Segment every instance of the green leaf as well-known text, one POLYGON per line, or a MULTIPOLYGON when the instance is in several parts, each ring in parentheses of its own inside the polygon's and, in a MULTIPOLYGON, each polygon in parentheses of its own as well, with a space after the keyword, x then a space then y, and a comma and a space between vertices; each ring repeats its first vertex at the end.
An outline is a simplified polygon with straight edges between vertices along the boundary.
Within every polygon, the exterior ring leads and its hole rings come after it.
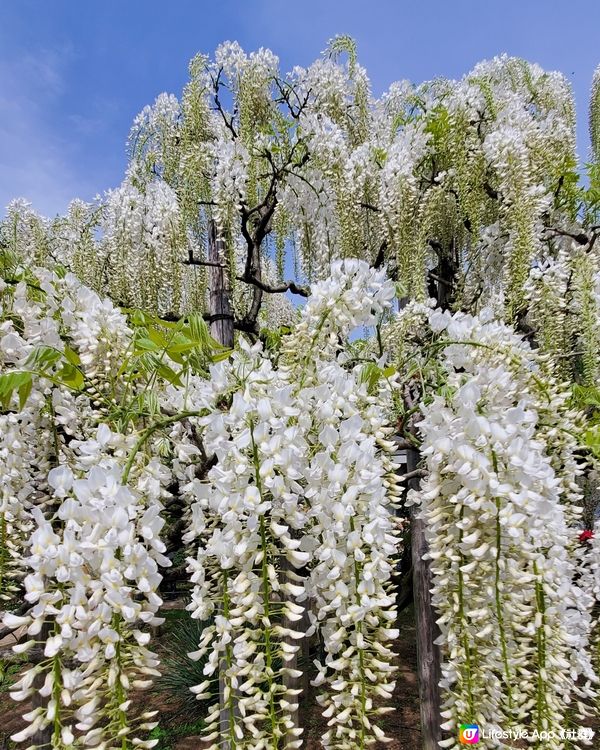
POLYGON ((12 371, 7 373, 0 375, 0 402, 5 410, 9 407, 14 391, 26 387, 29 383, 29 391, 31 390, 32 372, 12 371))
POLYGON ((578 384, 573 385, 573 396, 577 405, 582 406, 591 406, 600 407, 600 390, 594 386, 586 386, 578 384))
POLYGON ((199 347, 206 351, 210 349, 212 341, 208 327, 200 314, 196 313, 192 313, 187 317, 188 324, 192 339, 198 342, 199 347))
POLYGON ((180 375, 167 365, 161 362, 156 368, 157 374, 162 378, 168 382, 174 385, 181 387, 183 386, 180 375))
POLYGON ((450 121, 448 112, 443 106, 437 106, 430 115, 424 130, 433 136, 434 142, 438 148, 441 148, 444 141, 450 131, 450 121))
POLYGON ((68 362, 75 366, 81 365, 81 360, 78 354, 71 348, 67 345, 65 345, 64 354, 65 357, 68 362))
POLYGON ((84 381, 84 377, 81 371, 71 363, 66 362, 56 376, 61 383, 72 389, 79 390, 83 387, 84 381))
POLYGON ((25 364, 32 369, 45 369, 50 367, 61 359, 63 355, 60 350, 44 345, 40 345, 31 352, 27 358, 25 364))
POLYGON ((194 340, 188 335, 184 335, 184 333, 180 331, 173 334, 168 349, 177 352, 182 352, 196 348, 198 344, 198 342, 194 340))
POLYGON ((19 402, 19 407, 22 411, 26 403, 32 390, 32 380, 31 378, 25 382, 18 388, 19 402))
POLYGON ((184 327, 185 319, 181 318, 176 321, 168 321, 159 317, 154 319, 154 322, 161 327, 166 329, 173 330, 180 330, 184 327))
POLYGON ((138 309, 124 308, 123 311, 130 316, 130 320, 131 324, 137 327, 142 327, 150 324, 153 322, 153 318, 148 314, 143 311, 138 309))
POLYGON ((221 352, 215 353, 212 355, 211 360, 213 363, 217 363, 222 361, 228 358, 231 354, 231 350, 227 349, 227 350, 221 352))
POLYGON ((145 391, 144 397, 145 405, 149 414, 154 415, 160 413, 160 405, 158 395, 153 391, 145 391))
POLYGON ((144 336, 136 339, 135 344, 138 350, 153 351, 157 351, 162 348, 158 345, 147 336, 144 336))
POLYGON ((361 384, 367 384, 368 391, 371 393, 374 389, 381 376, 383 375, 383 370, 374 363, 366 363, 361 369, 359 380, 361 384))
POLYGON ((168 347, 168 342, 164 335, 156 328, 153 327, 148 329, 148 335, 149 339, 159 347, 164 348, 168 347))
POLYGON ((166 352, 167 356, 173 361, 178 364, 184 366, 186 361, 184 357, 179 353, 170 348, 166 352))
POLYGON ((33 373, 20 371, 12 371, 7 373, 0 375, 0 396, 10 393, 24 384, 31 381, 33 373))

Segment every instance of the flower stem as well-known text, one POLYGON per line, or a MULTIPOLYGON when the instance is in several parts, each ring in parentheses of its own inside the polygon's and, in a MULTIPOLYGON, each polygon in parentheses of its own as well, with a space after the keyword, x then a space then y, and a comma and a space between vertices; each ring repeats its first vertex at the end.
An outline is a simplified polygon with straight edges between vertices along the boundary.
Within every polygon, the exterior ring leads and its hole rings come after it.
MULTIPOLYGON (((272 733, 272 750, 278 750, 279 745, 278 740, 277 713, 274 700, 273 687, 273 660, 271 636, 270 603, 270 591, 268 567, 268 555, 269 547, 267 537, 264 514, 260 515, 260 531, 262 554, 262 580, 264 617, 265 657, 267 683, 269 694, 269 710, 272 733)), ((263 495, 262 480, 260 474, 260 463, 257 446, 254 437, 253 425, 251 423, 250 428, 252 446, 254 470, 256 486, 262 501, 263 495)))
MULTIPOLYGON (((365 649, 361 647, 357 648, 359 657, 360 689, 361 709, 360 744, 357 746, 362 750, 365 748, 365 728, 366 706, 367 695, 366 694, 366 681, 367 683, 364 653, 365 649)), ((362 572, 362 567, 358 561, 354 560, 355 598, 356 604, 360 607, 360 601, 359 588, 362 572)), ((363 630, 363 622, 362 620, 357 623, 356 628, 358 635, 362 638, 364 637, 363 630)), ((353 533, 355 530, 354 518, 350 517, 350 528, 353 533)))
MULTIPOLYGON (((496 615, 498 623, 505 677, 505 684, 507 692, 507 700, 509 709, 512 711, 512 699, 511 676, 508 658, 507 644, 502 605, 502 598, 500 588, 501 578, 500 563, 502 539, 502 533, 500 520, 501 502, 500 498, 495 498, 496 512, 496 549, 495 572, 495 593, 496 615)), ((494 471, 498 477, 498 463, 496 454, 492 450, 492 460, 494 471)))

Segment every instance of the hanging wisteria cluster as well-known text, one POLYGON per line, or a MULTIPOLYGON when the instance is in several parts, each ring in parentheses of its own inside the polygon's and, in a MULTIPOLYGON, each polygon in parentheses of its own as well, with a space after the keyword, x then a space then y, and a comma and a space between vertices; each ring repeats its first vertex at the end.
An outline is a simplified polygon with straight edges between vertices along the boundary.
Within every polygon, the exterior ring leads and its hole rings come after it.
MULTIPOLYGON (((506 326, 484 312, 477 317, 433 310, 426 317, 437 342, 444 375, 441 392, 422 407, 423 417, 418 426, 423 438, 421 451, 430 475, 413 497, 426 521, 434 586, 432 599, 438 615, 444 656, 442 685, 447 695, 442 714, 451 737, 443 746, 458 747, 457 726, 464 722, 490 727, 523 727, 543 733, 568 726, 571 707, 594 696, 594 676, 589 649, 593 597, 579 585, 578 524, 582 494, 576 478, 584 472, 576 457, 581 426, 578 413, 569 408, 569 393, 553 379, 544 360, 506 326)), ((543 747, 563 747, 563 740, 557 736, 543 747)))
POLYGON ((350 261, 333 265, 330 280, 318 286, 304 309, 297 330, 286 339, 277 369, 259 346, 242 346, 231 361, 212 368, 210 381, 201 382, 189 398, 208 413, 198 421, 206 450, 217 456, 205 482, 194 481, 185 489, 191 499, 192 521, 187 540, 198 547, 197 556, 189 561, 194 590, 190 607, 194 617, 208 621, 196 659, 208 652, 207 681, 195 689, 199 695, 208 694, 210 679, 224 678, 229 724, 219 730, 220 707, 214 705, 209 720, 209 735, 215 749, 225 740, 233 747, 300 747, 302 730, 290 718, 299 697, 287 679, 301 674, 289 666, 306 634, 295 628, 308 606, 313 629, 321 633, 326 655, 314 684, 320 688, 319 700, 330 727, 322 742, 330 748, 362 748, 383 736, 376 718, 387 710, 380 699, 390 700, 394 684, 392 640, 397 637, 395 605, 389 586, 398 543, 391 507, 396 494, 386 414, 381 398, 369 395, 356 370, 345 367, 343 342, 355 326, 370 324, 389 306, 395 290, 380 271, 371 271, 365 263, 350 261))
MULTIPOLYGON (((480 64, 460 82, 438 80, 417 86, 396 82, 378 101, 372 97, 366 71, 358 64, 351 39, 335 39, 324 56, 312 65, 283 75, 273 54, 268 49, 247 55, 236 42, 219 46, 213 60, 199 56, 191 64, 191 80, 180 103, 163 94, 137 118, 131 133, 132 172, 141 185, 155 181, 158 174, 177 190, 186 221, 200 237, 213 217, 227 242, 232 269, 238 252, 250 262, 241 280, 261 279, 261 264, 273 249, 282 278, 285 271, 282 253, 286 240, 294 243, 296 267, 309 281, 327 276, 331 262, 340 257, 360 257, 372 264, 381 254, 412 297, 424 298, 431 268, 448 282, 447 286, 463 304, 481 304, 503 288, 508 317, 517 316, 523 309, 523 290, 531 263, 547 246, 541 227, 553 226, 557 210, 574 219, 574 109, 569 87, 562 76, 507 56, 480 64), (263 240, 270 233, 274 236, 272 249, 263 240)), ((195 262, 205 263, 204 241, 195 262)))
POLYGON ((159 568, 170 564, 160 537, 162 504, 170 472, 154 458, 144 458, 135 451, 136 435, 112 431, 105 421, 111 403, 116 401, 125 383, 114 378, 133 340, 124 316, 107 300, 102 300, 72 276, 61 277, 41 270, 0 286, 2 321, 0 333, 1 387, 4 410, 1 419, 2 500, 0 518, 5 546, 1 560, 0 579, 4 598, 10 599, 21 580, 28 611, 22 615, 7 614, 3 622, 10 627, 26 627, 27 638, 14 647, 18 654, 36 653, 34 663, 11 688, 15 700, 33 698, 34 707, 24 715, 28 727, 13 738, 22 742, 49 727, 53 747, 71 747, 77 732, 86 745, 119 746, 153 726, 150 715, 137 716, 132 724, 128 711, 131 690, 148 685, 158 662, 147 646, 161 600, 156 592, 161 579, 159 568))

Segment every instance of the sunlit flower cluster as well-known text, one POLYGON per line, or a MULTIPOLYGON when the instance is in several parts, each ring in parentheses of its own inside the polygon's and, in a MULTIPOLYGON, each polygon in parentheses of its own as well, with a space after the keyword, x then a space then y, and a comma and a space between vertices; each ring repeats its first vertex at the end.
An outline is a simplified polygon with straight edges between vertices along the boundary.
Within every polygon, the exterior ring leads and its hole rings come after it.
MULTIPOLYGON (((0 417, 0 465, 3 477, 0 522, 4 542, 0 562, 0 592, 7 601, 21 589, 31 610, 23 616, 5 615, 4 624, 15 628, 26 627, 28 637, 14 648, 17 653, 34 654, 33 664, 13 686, 12 696, 23 701, 37 691, 46 705, 26 712, 27 727, 13 739, 23 741, 47 727, 51 729, 53 747, 71 747, 76 734, 88 745, 121 746, 123 738, 132 738, 133 726, 128 713, 131 689, 147 686, 159 663, 146 646, 151 634, 143 629, 157 623, 159 566, 170 565, 160 538, 162 499, 171 473, 156 459, 149 460, 135 449, 138 438, 134 430, 124 436, 101 423, 113 398, 121 393, 115 381, 133 337, 122 313, 70 275, 61 276, 39 268, 1 286, 0 360, 4 412, 0 417)), ((133 721, 144 734, 151 725, 148 715, 133 721)))
MULTIPOLYGON (((31 572, 24 578, 25 600, 33 606, 26 617, 6 616, 7 624, 26 625, 29 638, 14 649, 24 654, 42 639, 43 658, 13 685, 10 693, 15 700, 25 700, 36 690, 48 700, 47 706, 34 709, 27 714, 28 727, 12 739, 23 742, 45 726, 52 726, 53 747, 70 747, 77 732, 85 745, 119 746, 122 739, 132 739, 134 728, 128 714, 131 690, 149 686, 159 661, 146 647, 151 634, 143 629, 161 622, 155 616, 162 599, 155 593, 161 580, 159 566, 169 565, 159 534, 164 521, 160 518, 163 472, 157 463, 149 463, 131 486, 123 484, 123 457, 127 455, 127 442, 102 424, 92 440, 70 442, 71 460, 48 471, 48 482, 57 504, 57 512, 47 519, 38 506, 31 509, 34 524, 24 565, 31 572)), ((151 714, 143 714, 135 720, 137 733, 154 727, 151 714)), ((135 744, 146 746, 140 739, 135 744)))
POLYGON ((180 213, 175 193, 164 180, 148 183, 143 192, 126 180, 121 187, 108 194, 102 223, 103 241, 99 254, 104 257, 105 273, 109 280, 107 292, 123 306, 138 307, 163 314, 179 314, 186 309, 186 283, 191 273, 183 264, 187 254, 187 239, 182 227, 180 213))
MULTIPOLYGON (((444 746, 457 746, 456 726, 466 720, 486 726, 536 726, 540 731, 563 725, 573 701, 590 697, 593 674, 588 651, 591 597, 579 585, 577 545, 581 496, 576 479, 582 473, 576 459, 578 416, 568 408, 569 395, 554 382, 542 360, 512 330, 483 313, 478 317, 435 310, 428 315, 432 332, 441 338, 441 361, 447 373, 442 390, 425 406, 419 427, 429 476, 412 499, 418 503, 426 523, 434 585, 432 601, 438 613, 443 651, 444 727, 451 735, 444 746)), ((558 738, 552 746, 563 747, 558 738)))
POLYGON ((209 717, 213 746, 224 740, 247 743, 247 747, 299 747, 301 731, 289 718, 299 697, 288 681, 302 673, 292 663, 306 632, 294 628, 307 610, 314 627, 322 634, 326 657, 315 682, 322 689, 319 699, 331 728, 323 739, 326 748, 363 748, 383 736, 376 717, 385 710, 377 699, 389 699, 394 685, 391 642, 396 636, 394 598, 388 586, 398 542, 390 506, 395 496, 385 412, 354 371, 345 369, 336 351, 353 328, 389 306, 394 287, 362 263, 351 261, 334 265, 331 280, 316 286, 295 333, 290 335, 277 370, 258 346, 243 346, 229 362, 214 367, 203 391, 191 396, 211 412, 199 420, 205 449, 217 458, 205 482, 192 480, 185 489, 193 502, 189 540, 198 546, 197 556, 189 561, 195 587, 191 607, 194 617, 215 619, 206 629, 196 658, 208 652, 207 681, 195 689, 204 696, 218 671, 225 680, 230 724, 224 732, 218 729, 219 705, 214 706, 209 717))

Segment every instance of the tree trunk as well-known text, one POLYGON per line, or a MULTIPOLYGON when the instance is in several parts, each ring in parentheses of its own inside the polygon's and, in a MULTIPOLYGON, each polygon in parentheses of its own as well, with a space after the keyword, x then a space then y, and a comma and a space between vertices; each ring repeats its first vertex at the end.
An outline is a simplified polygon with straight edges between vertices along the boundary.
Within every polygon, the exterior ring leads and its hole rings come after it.
MULTIPOLYGON (((418 518, 414 505, 411 510, 411 534, 413 581, 413 591, 416 627, 418 671, 422 740, 422 750, 438 750, 439 742, 442 738, 441 723, 441 704, 439 683, 441 678, 441 664, 439 647, 434 642, 440 634, 431 600, 431 573, 429 561, 423 559, 428 549, 425 537, 425 529, 423 520, 418 518)), ((407 473, 417 469, 419 454, 415 449, 408 449, 406 467, 407 473)), ((418 488, 419 478, 408 480, 408 486, 412 489, 418 488)))
POLYGON ((218 237, 217 228, 214 221, 210 220, 208 227, 208 259, 210 263, 219 264, 214 266, 209 266, 209 301, 210 329, 212 337, 225 347, 233 348, 234 342, 234 336, 233 315, 231 307, 231 291, 229 278, 227 254, 224 240, 218 237))

